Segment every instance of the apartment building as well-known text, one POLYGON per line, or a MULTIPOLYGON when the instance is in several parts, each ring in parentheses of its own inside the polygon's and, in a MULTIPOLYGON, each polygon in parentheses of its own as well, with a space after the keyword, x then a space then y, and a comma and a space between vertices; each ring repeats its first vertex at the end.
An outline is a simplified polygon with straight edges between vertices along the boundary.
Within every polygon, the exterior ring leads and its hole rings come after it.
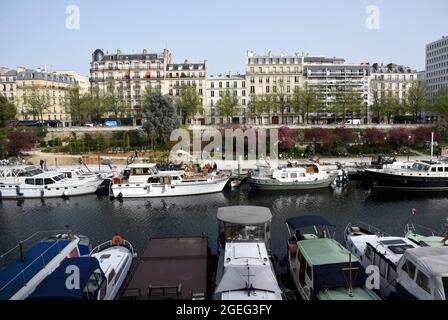
MULTIPOLYGON (((289 98, 294 91, 294 88, 302 85, 303 80, 303 56, 296 53, 293 55, 285 55, 284 53, 276 54, 269 52, 265 55, 259 55, 251 51, 247 51, 246 60, 246 90, 249 95, 265 95, 286 94, 289 98)), ((262 116, 249 115, 248 123, 259 124, 280 124, 290 124, 298 122, 298 115, 294 114, 291 109, 285 112, 274 112, 269 115, 260 115, 262 116)))
POLYGON ((351 64, 340 58, 331 58, 312 56, 306 55, 303 59, 303 82, 314 88, 318 92, 322 105, 318 114, 312 114, 312 123, 331 123, 341 121, 340 115, 332 112, 332 108, 337 98, 338 93, 343 92, 355 92, 359 94, 363 101, 364 108, 358 116, 366 122, 369 117, 369 106, 371 102, 369 98, 369 82, 370 68, 368 63, 351 64))
POLYGON ((195 115, 194 115, 193 119, 187 119, 190 123, 197 124, 206 124, 206 104, 207 60, 204 60, 203 63, 191 63, 186 59, 182 64, 175 64, 171 63, 166 66, 165 89, 164 94, 167 94, 175 99, 179 99, 183 88, 188 87, 194 87, 201 100, 202 110, 195 115))
POLYGON ((10 69, 1 73, 0 80, 0 85, 2 94, 15 103, 17 110, 17 119, 23 124, 32 124, 41 119, 45 125, 57 127, 67 126, 71 126, 71 118, 65 107, 65 97, 69 88, 78 85, 76 78, 81 79, 81 76, 73 72, 71 75, 60 72, 48 71, 41 69, 36 70, 20 67, 14 70, 10 69), (41 108, 42 116, 42 120, 38 114, 33 97, 46 96, 46 106, 41 108))
POLYGON ((246 81, 246 76, 239 74, 231 75, 233 74, 224 75, 219 75, 215 76, 211 75, 207 78, 206 93, 206 110, 205 115, 207 124, 223 124, 228 122, 225 116, 221 114, 218 107, 218 103, 222 96, 229 90, 238 100, 238 112, 232 118, 232 123, 237 123, 241 124, 245 123, 247 114, 247 107, 249 103, 249 95, 247 94, 246 81))

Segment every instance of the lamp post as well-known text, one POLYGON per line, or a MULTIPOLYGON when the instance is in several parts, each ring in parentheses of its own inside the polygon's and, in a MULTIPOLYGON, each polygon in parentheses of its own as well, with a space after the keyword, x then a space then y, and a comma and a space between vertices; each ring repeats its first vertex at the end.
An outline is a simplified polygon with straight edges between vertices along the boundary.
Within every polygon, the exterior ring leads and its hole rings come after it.
POLYGON ((407 159, 408 157, 407 161, 409 162, 410 158, 410 142, 412 138, 412 137, 410 134, 408 137, 408 145, 407 152, 408 156, 407 159))

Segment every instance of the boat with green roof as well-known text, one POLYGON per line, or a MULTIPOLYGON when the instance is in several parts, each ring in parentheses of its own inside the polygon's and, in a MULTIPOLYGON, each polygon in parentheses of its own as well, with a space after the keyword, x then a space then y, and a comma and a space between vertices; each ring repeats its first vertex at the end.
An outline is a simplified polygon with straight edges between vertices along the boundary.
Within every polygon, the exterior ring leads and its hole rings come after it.
POLYGON ((288 219, 286 223, 289 234, 288 245, 288 269, 295 287, 303 300, 382 300, 375 292, 365 287, 366 274, 358 259, 334 239, 332 234, 333 225, 320 216, 300 216, 288 219), (305 230, 311 228, 311 232, 305 234, 305 230))
POLYGON ((423 247, 441 247, 448 246, 448 217, 445 226, 445 232, 439 232, 430 228, 421 225, 410 223, 405 226, 405 237, 418 244, 423 247))

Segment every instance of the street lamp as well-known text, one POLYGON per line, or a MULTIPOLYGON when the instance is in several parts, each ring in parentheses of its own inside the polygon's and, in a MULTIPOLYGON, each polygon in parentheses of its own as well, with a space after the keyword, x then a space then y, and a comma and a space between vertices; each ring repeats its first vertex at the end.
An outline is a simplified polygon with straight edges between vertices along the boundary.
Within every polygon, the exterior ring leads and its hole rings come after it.
POLYGON ((408 163, 410 159, 409 160, 410 156, 410 144, 412 137, 410 134, 408 137, 408 146, 407 150, 408 156, 408 161, 407 159, 408 163))

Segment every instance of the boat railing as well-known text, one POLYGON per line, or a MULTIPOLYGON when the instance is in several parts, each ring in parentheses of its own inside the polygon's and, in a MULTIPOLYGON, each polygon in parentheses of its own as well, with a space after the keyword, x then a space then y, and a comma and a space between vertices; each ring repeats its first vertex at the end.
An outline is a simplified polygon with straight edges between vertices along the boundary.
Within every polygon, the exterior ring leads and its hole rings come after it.
POLYGON ((71 234, 71 232, 68 228, 64 230, 53 230, 39 231, 31 235, 27 238, 23 240, 19 241, 18 245, 12 248, 0 255, 0 270, 7 264, 19 257, 23 248, 30 247, 38 242, 48 238, 51 236, 54 236, 58 234, 71 234))
POLYGON ((9 289, 10 291, 15 293, 21 288, 41 270, 46 267, 46 265, 55 257, 53 257, 47 261, 45 259, 45 254, 56 247, 58 255, 65 247, 60 247, 60 242, 68 239, 57 239, 56 241, 37 257, 29 264, 12 278, 5 284, 0 288, 0 296, 9 289), (40 270, 33 273, 27 274, 27 270, 40 270))
POLYGON ((409 224, 406 224, 404 232, 405 235, 411 232, 417 233, 428 236, 441 236, 441 232, 435 230, 428 227, 417 224, 411 223, 407 223, 409 224))
POLYGON ((361 221, 359 221, 358 224, 358 226, 369 232, 373 234, 376 234, 380 236, 389 236, 391 235, 378 228, 365 222, 361 221))
POLYGON ((119 244, 113 244, 111 239, 97 246, 93 249, 92 249, 90 253, 91 255, 97 253, 98 253, 108 248, 119 246, 125 247, 126 248, 130 251, 133 256, 134 254, 134 249, 132 245, 129 241, 125 240, 121 241, 123 242, 119 244))

